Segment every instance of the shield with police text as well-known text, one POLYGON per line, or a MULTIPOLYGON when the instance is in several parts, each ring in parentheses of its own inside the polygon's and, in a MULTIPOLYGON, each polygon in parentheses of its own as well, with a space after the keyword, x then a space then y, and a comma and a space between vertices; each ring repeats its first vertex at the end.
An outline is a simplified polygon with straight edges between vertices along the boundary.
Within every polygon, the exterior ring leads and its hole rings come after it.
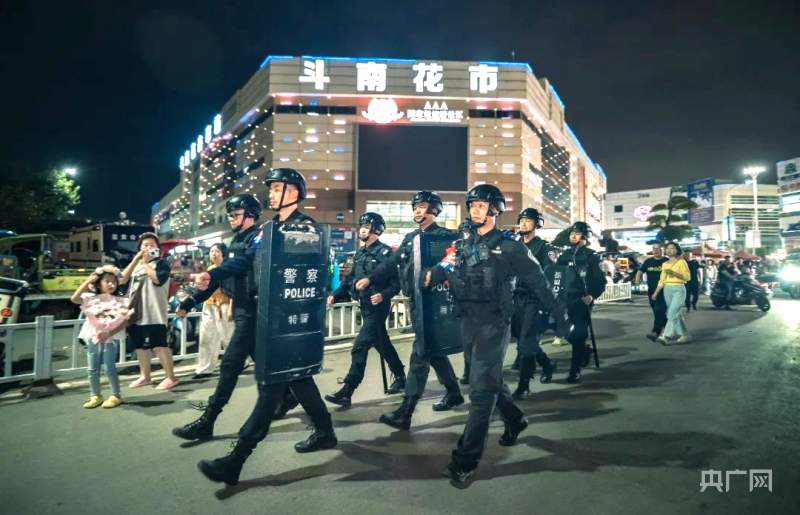
MULTIPOLYGON (((457 310, 447 282, 428 289, 421 288, 419 280, 415 280, 414 295, 417 320, 416 332, 417 344, 422 355, 428 357, 439 357, 463 351, 463 341, 461 337, 460 322, 457 318, 457 310)), ((444 259, 458 235, 440 234, 436 235, 421 233, 414 238, 414 277, 418 279, 425 270, 436 265, 444 259)))
MULTIPOLYGON (((574 270, 569 266, 552 264, 543 270, 554 295, 564 306, 568 306, 568 292, 570 283, 573 279, 574 275, 574 270)), ((549 329, 556 331, 558 322, 546 312, 540 312, 539 325, 542 333, 549 329)))
POLYGON ((256 239, 260 246, 256 255, 255 274, 258 285, 258 313, 255 354, 256 380, 261 383, 271 384, 299 379, 319 373, 322 368, 325 328, 326 301, 329 269, 330 226, 314 224, 292 225, 274 221, 265 223, 256 239))

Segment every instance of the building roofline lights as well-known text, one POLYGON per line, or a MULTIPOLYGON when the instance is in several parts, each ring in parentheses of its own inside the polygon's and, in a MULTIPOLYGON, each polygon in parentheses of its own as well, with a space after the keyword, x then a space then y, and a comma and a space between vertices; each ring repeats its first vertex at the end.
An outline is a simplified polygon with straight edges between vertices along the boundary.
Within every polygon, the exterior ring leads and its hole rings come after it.
MULTIPOLYGON (((331 61, 346 61, 365 62, 374 61, 391 62, 412 63, 423 62, 427 60, 396 58, 368 57, 344 57, 304 55, 300 56, 282 55, 268 55, 260 65, 261 69, 271 60, 283 60, 296 58, 331 61)), ((478 61, 479 64, 483 64, 496 66, 519 67, 524 68, 533 75, 533 70, 529 63, 519 62, 485 61, 478 61)))
MULTIPOLYGON (((371 93, 373 92, 352 94, 338 93, 315 93, 305 92, 301 93, 291 92, 276 92, 271 95, 286 97, 319 97, 366 98, 422 99, 441 100, 463 100, 467 97, 459 96, 419 95, 385 94, 371 93)), ((480 101, 499 102, 524 102, 526 99, 495 97, 490 98, 484 97, 468 97, 468 100, 474 102, 480 101)))
POLYGON ((497 66, 502 66, 521 67, 526 68, 528 72, 532 74, 534 73, 529 63, 519 62, 510 62, 488 61, 479 61, 479 64, 483 64, 497 66))
POLYGON ((318 56, 304 55, 300 58, 306 59, 336 61, 378 61, 393 62, 416 63, 416 59, 387 58, 373 58, 353 57, 336 57, 318 56))
POLYGON ((551 91, 561 107, 563 109, 565 108, 565 104, 563 102, 560 98, 552 84, 548 84, 550 91, 551 91))
POLYGON ((270 60, 287 59, 292 59, 296 56, 283 55, 273 56, 271 55, 266 57, 264 61, 261 63, 260 68, 262 68, 267 65, 270 60))

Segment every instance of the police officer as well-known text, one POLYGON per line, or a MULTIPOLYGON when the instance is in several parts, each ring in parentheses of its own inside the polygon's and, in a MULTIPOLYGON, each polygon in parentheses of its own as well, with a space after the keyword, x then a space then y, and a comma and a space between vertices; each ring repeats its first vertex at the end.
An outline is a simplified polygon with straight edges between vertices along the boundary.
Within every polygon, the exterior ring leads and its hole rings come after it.
MULTIPOLYGON (((307 440, 295 444, 295 451, 302 453, 335 447, 338 442, 333 429, 329 413, 312 376, 286 383, 258 384, 258 398, 252 413, 240 430, 232 452, 225 457, 214 460, 204 460, 198 463, 198 468, 210 480, 231 485, 237 484, 242 466, 257 444, 266 437, 276 410, 288 387, 309 416, 313 425, 313 432, 307 440)), ((269 202, 271 209, 278 212, 273 221, 295 224, 314 223, 313 219, 299 211, 298 204, 306 198, 306 185, 304 177, 293 169, 274 169, 268 173, 265 182, 269 189, 269 202)), ((227 261, 209 272, 196 276, 195 283, 200 290, 209 289, 209 285, 231 277, 247 276, 249 280, 253 275, 253 264, 262 238, 256 236, 243 254, 227 261)), ((252 316, 255 316, 257 285, 252 280, 250 291, 252 316)))
POLYGON ((574 327, 566 339, 572 346, 572 355, 570 371, 567 379, 568 383, 578 383, 581 379, 581 368, 588 365, 592 350, 586 343, 589 333, 591 310, 594 300, 604 293, 606 279, 600 267, 600 258, 594 251, 588 248, 589 239, 591 232, 589 226, 584 222, 576 222, 571 226, 569 235, 570 247, 557 259, 557 265, 570 267, 572 280, 568 286, 568 316, 574 327))
MULTIPOLYGON (((215 391, 209 398, 203 414, 195 421, 172 431, 174 435, 187 440, 207 440, 213 438, 213 429, 215 421, 231 397, 248 357, 255 359, 256 303, 250 294, 253 279, 252 274, 240 274, 217 282, 221 282, 223 292, 233 299, 233 311, 235 323, 234 332, 221 360, 219 378, 215 391)), ((262 212, 260 202, 250 194, 236 194, 225 203, 229 221, 234 236, 228 248, 229 258, 225 263, 233 259, 243 259, 258 233, 258 221, 262 212)), ((176 311, 177 315, 182 317, 197 304, 205 301, 217 288, 210 288, 198 292, 184 300, 176 311)))
POLYGON ((455 255, 426 272, 426 287, 448 280, 451 292, 458 305, 461 323, 461 333, 469 350, 470 362, 471 406, 464 430, 450 463, 443 471, 444 475, 459 483, 467 481, 473 474, 483 453, 491 416, 496 405, 505 424, 505 431, 499 441, 500 445, 511 446, 516 444, 519 434, 529 425, 521 410, 514 405, 510 391, 504 383, 502 367, 510 336, 510 327, 514 309, 514 291, 517 283, 525 286, 544 308, 561 321, 559 331, 566 329, 565 308, 554 296, 541 268, 526 247, 496 228, 497 217, 505 210, 505 197, 496 186, 483 184, 473 188, 466 194, 466 203, 474 229, 469 237, 456 242, 455 255), (445 265, 448 261, 456 265, 445 265))
POLYGON ((390 341, 386 328, 386 321, 391 309, 391 300, 400 290, 398 281, 396 277, 383 281, 377 281, 364 290, 359 292, 354 287, 356 281, 369 275, 386 259, 393 253, 391 247, 379 241, 378 237, 385 231, 385 221, 379 213, 366 212, 359 219, 359 238, 364 244, 355 254, 352 268, 337 290, 328 297, 328 306, 340 301, 348 301, 352 298, 358 300, 363 322, 359 334, 354 343, 351 353, 351 367, 343 382, 343 386, 338 392, 325 396, 326 400, 339 405, 350 406, 352 395, 363 379, 369 350, 374 347, 386 361, 394 377, 394 381, 388 389, 387 393, 392 394, 401 393, 405 387, 405 379, 404 366, 390 341))
POLYGON ((447 356, 426 356, 425 351, 421 346, 422 327, 421 322, 422 314, 417 312, 413 302, 413 296, 415 276, 413 262, 413 239, 419 233, 456 235, 453 231, 436 225, 435 218, 444 210, 441 198, 435 192, 424 190, 415 194, 411 201, 415 222, 419 225, 418 229, 406 235, 397 251, 384 261, 369 277, 361 279, 356 283, 356 289, 361 291, 374 282, 386 280, 398 276, 404 296, 411 298, 412 324, 417 337, 414 342, 407 376, 403 402, 394 413, 381 415, 379 421, 399 429, 409 429, 413 412, 425 388, 431 367, 433 367, 440 383, 444 385, 447 392, 441 401, 433 405, 433 411, 446 411, 464 403, 456 375, 447 356))
MULTIPOLYGON (((515 400, 525 399, 529 394, 529 383, 535 372, 537 362, 542 368, 540 383, 549 383, 556 369, 556 363, 550 360, 540 346, 541 330, 538 323, 540 307, 537 296, 523 285, 519 285, 515 291, 514 298, 515 311, 512 323, 512 336, 517 337, 517 355, 520 362, 520 375, 518 387, 512 395, 515 400)), ((526 208, 519 213, 517 220, 520 228, 514 238, 525 245, 543 269, 556 262, 556 251, 544 240, 536 235, 536 229, 543 227, 544 219, 535 208, 526 208)))

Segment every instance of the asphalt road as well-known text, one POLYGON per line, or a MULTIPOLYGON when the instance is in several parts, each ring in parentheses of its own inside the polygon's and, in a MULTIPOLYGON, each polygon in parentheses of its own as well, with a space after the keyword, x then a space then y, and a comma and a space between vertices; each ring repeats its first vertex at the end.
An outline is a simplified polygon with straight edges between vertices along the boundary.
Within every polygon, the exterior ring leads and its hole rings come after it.
MULTIPOLYGON (((307 421, 299 408, 277 424, 244 467, 241 484, 228 489, 204 479, 195 467, 198 460, 224 455, 253 405, 256 394, 251 370, 244 375, 231 403, 217 423, 217 440, 198 445, 184 443, 169 434, 172 427, 191 421, 199 414, 187 403, 210 395, 217 379, 184 383, 170 392, 122 387, 125 405, 113 410, 84 410, 81 406, 88 396, 85 384, 68 389, 63 396, 20 403, 12 393, 0 398, 0 512, 11 514, 204 513, 475 513, 620 514, 796 513, 800 498, 800 301, 776 298, 770 314, 743 307, 730 312, 714 310, 703 297, 700 311, 689 314, 687 322, 696 340, 691 344, 666 347, 643 338, 652 321, 644 297, 635 303, 600 307, 594 314, 602 367, 586 371, 582 385, 565 384, 569 348, 543 347, 562 367, 552 385, 535 384, 535 394, 520 404, 532 423, 513 449, 496 445, 503 428, 501 420, 493 420, 486 453, 472 485, 457 489, 440 475, 463 428, 469 404, 447 413, 434 413, 430 407, 444 392, 433 376, 408 432, 397 432, 376 422, 380 414, 395 409, 401 398, 382 396, 377 356, 372 353, 365 382, 357 391, 351 409, 331 409, 340 443, 336 449, 305 455, 295 454, 292 445, 307 436, 307 421), (726 471, 772 470, 772 489, 750 488, 748 475, 731 475, 729 491, 700 487, 702 470, 726 471)), ((324 372, 316 378, 323 393, 332 392, 350 364, 348 352, 327 353, 324 372)), ((396 343, 406 365, 411 341, 396 343)), ((460 373, 463 358, 453 355, 453 364, 460 373)), ((512 383, 517 375, 507 367, 507 380, 512 383)), ((514 356, 513 344, 506 359, 509 366, 514 356)))

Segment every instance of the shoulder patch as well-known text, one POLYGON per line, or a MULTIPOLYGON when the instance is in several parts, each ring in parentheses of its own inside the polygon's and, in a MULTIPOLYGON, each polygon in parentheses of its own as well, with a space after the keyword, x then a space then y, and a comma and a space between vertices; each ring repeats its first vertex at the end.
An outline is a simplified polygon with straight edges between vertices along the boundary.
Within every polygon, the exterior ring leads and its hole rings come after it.
POLYGON ((260 248, 261 243, 263 238, 263 230, 260 230, 258 234, 253 240, 252 248, 260 248))

